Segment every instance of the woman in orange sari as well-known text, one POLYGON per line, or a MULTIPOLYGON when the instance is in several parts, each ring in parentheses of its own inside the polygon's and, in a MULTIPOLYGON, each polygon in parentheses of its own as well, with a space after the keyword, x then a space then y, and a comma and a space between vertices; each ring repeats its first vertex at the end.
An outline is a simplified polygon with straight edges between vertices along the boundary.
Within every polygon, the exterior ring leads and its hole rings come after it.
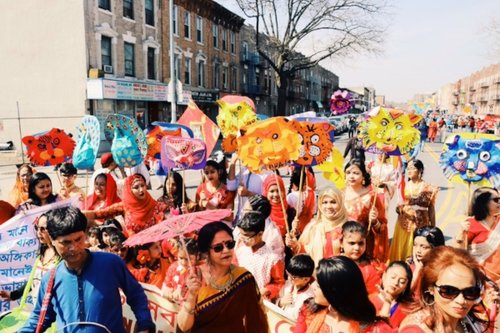
POLYGON ((18 167, 16 175, 16 180, 14 185, 9 194, 9 201, 12 206, 16 208, 22 203, 28 200, 28 189, 31 177, 36 172, 35 169, 28 164, 23 164, 18 167))
POLYGON ((384 204, 371 185, 371 179, 369 174, 366 170, 364 163, 358 159, 352 159, 345 167, 346 187, 344 190, 344 204, 347 211, 347 220, 352 220, 357 222, 364 226, 368 231, 368 236, 366 240, 366 251, 369 256, 383 263, 387 261, 389 249, 387 221, 384 204))

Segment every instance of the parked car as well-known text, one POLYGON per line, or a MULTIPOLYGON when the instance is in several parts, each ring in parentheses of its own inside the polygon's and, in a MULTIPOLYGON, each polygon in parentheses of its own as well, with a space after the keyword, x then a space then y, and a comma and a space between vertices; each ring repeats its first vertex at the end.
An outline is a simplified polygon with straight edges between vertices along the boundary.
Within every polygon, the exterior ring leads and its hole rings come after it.
POLYGON ((328 118, 330 123, 335 126, 336 126, 336 133, 340 134, 345 132, 348 131, 348 120, 346 116, 342 115, 337 115, 339 116, 332 116, 328 118), (335 121, 335 125, 334 123, 335 121))

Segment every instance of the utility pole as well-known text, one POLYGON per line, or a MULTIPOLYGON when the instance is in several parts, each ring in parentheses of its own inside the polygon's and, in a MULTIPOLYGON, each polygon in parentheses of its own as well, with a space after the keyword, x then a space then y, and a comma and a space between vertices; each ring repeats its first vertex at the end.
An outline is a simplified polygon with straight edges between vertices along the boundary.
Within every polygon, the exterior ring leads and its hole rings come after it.
POLYGON ((176 123, 177 119, 177 108, 176 101, 177 103, 176 88, 177 78, 175 72, 175 59, 174 44, 175 46, 174 37, 174 22, 173 18, 174 4, 174 0, 169 0, 169 36, 170 58, 170 78, 171 78, 169 87, 169 91, 171 98, 171 123, 176 123))

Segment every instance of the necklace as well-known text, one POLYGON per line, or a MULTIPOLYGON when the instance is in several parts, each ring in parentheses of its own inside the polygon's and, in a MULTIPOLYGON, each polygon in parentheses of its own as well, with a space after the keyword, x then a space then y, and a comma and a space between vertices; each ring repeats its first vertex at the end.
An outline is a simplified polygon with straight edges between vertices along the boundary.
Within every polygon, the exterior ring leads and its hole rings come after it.
POLYGON ((414 186, 415 182, 411 181, 408 182, 409 188, 409 196, 412 198, 417 198, 422 191, 422 190, 424 183, 423 181, 419 181, 417 186, 414 189, 414 186))
POLYGON ((233 281, 233 277, 232 273, 234 268, 233 265, 230 265, 229 276, 229 278, 227 282, 223 284, 220 284, 216 283, 212 276, 209 279, 209 283, 211 287, 220 291, 225 291, 232 285, 233 281))

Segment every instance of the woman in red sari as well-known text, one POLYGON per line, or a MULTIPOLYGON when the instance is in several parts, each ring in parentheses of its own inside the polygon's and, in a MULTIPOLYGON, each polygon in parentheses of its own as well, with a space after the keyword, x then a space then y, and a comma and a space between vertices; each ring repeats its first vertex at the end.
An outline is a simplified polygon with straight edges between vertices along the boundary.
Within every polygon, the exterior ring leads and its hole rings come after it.
POLYGON ((263 196, 267 198, 271 206, 271 212, 269 218, 274 225, 278 228, 282 237, 284 238, 286 234, 286 223, 290 226, 293 219, 293 215, 294 211, 288 205, 287 200, 286 202, 285 185, 283 180, 279 175, 271 174, 266 177, 262 186, 262 190, 263 196))
POLYGON ((306 226, 312 219, 316 212, 317 207, 315 189, 311 186, 315 186, 315 183, 310 185, 311 177, 311 173, 304 168, 295 168, 290 178, 290 184, 287 198, 288 206, 292 207, 296 213, 296 218, 292 224, 292 228, 297 234, 297 236, 301 234, 306 226), (300 188, 300 179, 302 176, 302 188, 300 188), (299 201, 299 196, 301 200, 299 201))
POLYGON ((91 219, 106 219, 114 217, 118 215, 124 215, 125 225, 125 231, 128 236, 132 235, 160 222, 164 219, 164 214, 166 207, 165 203, 154 200, 147 190, 146 186, 146 182, 144 178, 141 174, 135 174, 126 178, 123 190, 123 200, 110 206, 97 210, 84 211, 84 214, 91 219))
POLYGON ((387 261, 389 249, 387 221, 384 204, 371 185, 371 178, 365 167, 363 161, 359 159, 352 159, 345 167, 346 187, 344 190, 344 204, 347 210, 348 220, 352 220, 357 222, 364 226, 368 231, 368 235, 366 245, 366 251, 369 256, 383 263, 387 261))
POLYGON ((186 299, 180 308, 177 319, 177 327, 179 332, 202 333, 217 333, 221 332, 242 333, 249 332, 264 333, 269 331, 267 319, 254 277, 244 268, 232 265, 235 242, 232 237, 232 231, 224 222, 211 222, 200 229, 198 239, 198 247, 200 252, 206 259, 206 264, 201 265, 201 271, 196 271, 193 267, 186 281, 188 292, 186 299))
MULTIPOLYGON (((92 210, 100 210, 110 206, 116 203, 121 201, 117 193, 117 186, 115 181, 113 177, 109 174, 101 173, 95 177, 94 184, 94 192, 87 197, 86 203, 83 209, 92 210)), ((96 220, 97 224, 102 224, 104 221, 101 219, 96 220)))

